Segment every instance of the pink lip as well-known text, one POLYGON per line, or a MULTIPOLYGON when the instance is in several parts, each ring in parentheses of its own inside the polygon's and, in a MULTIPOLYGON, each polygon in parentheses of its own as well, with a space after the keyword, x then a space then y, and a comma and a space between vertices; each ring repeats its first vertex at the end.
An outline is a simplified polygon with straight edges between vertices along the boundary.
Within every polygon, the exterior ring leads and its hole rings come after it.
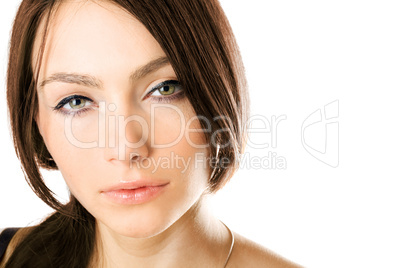
POLYGON ((104 190, 100 193, 113 202, 121 204, 140 204, 145 203, 150 201, 158 196, 166 189, 169 182, 161 182, 145 180, 136 180, 138 181, 126 182, 122 182, 104 190))

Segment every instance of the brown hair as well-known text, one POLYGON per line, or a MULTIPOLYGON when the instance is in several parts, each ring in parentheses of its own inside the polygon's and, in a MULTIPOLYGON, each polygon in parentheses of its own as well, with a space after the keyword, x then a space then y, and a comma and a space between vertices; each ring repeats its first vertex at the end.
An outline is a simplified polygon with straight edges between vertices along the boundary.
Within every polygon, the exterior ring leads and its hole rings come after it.
MULTIPOLYGON (((185 93, 197 115, 205 117, 211 124, 212 131, 216 136, 205 134, 206 139, 210 146, 210 155, 226 161, 217 164, 211 171, 209 183, 209 192, 215 192, 227 182, 238 168, 238 160, 245 147, 247 126, 246 122, 249 114, 249 104, 247 87, 242 60, 231 28, 218 0, 166 0, 162 1, 130 0, 108 0, 130 13, 142 23, 161 46, 168 58, 183 88, 192 88, 185 93)), ((34 267, 56 266, 61 267, 86 267, 93 248, 94 232, 94 219, 79 203, 73 196, 67 205, 61 204, 46 186, 38 168, 58 169, 47 150, 34 119, 38 110, 38 104, 36 88, 38 69, 35 75, 31 60, 33 45, 40 22, 46 18, 46 26, 55 5, 62 0, 24 0, 20 6, 14 22, 11 39, 7 78, 7 97, 12 133, 16 152, 20 160, 27 181, 35 193, 46 203, 57 211, 30 233, 16 249, 9 261, 7 267, 23 266, 27 263, 34 267), (43 241, 39 246, 38 237, 43 241), (40 255, 46 252, 47 256, 40 255), (61 239, 63 243, 57 244, 61 239)), ((200 120, 201 127, 207 128, 206 121, 200 120)), ((42 51, 45 44, 46 30, 42 42, 42 51)))

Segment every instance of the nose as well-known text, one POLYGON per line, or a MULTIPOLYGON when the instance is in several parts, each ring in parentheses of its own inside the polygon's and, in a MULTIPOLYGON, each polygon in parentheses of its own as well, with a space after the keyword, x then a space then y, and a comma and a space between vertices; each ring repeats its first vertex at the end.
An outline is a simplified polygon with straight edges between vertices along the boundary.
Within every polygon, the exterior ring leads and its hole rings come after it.
POLYGON ((116 163, 123 163, 127 165, 130 165, 132 161, 138 161, 144 158, 148 157, 149 151, 148 145, 149 125, 145 116, 138 113, 140 109, 135 109, 134 105, 126 102, 128 100, 115 104, 110 104, 104 107, 105 113, 105 138, 103 154, 106 161, 116 163))

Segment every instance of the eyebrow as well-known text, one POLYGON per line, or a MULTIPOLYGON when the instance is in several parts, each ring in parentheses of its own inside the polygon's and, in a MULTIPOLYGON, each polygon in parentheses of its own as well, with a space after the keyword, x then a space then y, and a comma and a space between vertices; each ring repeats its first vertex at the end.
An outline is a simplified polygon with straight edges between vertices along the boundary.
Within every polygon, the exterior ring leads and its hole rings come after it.
POLYGON ((53 82, 57 82, 81 85, 94 88, 102 88, 102 82, 100 81, 96 78, 92 76, 83 74, 69 73, 59 72, 61 73, 57 73, 53 74, 48 78, 43 81, 38 85, 41 90, 44 86, 53 82))
MULTIPOLYGON (((85 74, 59 72, 51 75, 51 76, 44 80, 38 85, 41 90, 44 86, 53 82, 59 82, 63 83, 76 84, 88 87, 100 89, 103 87, 102 81, 93 76, 85 74)), ((146 76, 151 73, 156 71, 169 64, 171 64, 166 56, 161 57, 157 58, 140 67, 136 70, 130 74, 130 80, 133 81, 138 80, 146 76)))
POLYGON ((142 78, 153 72, 154 72, 167 65, 171 63, 169 61, 166 56, 162 56, 153 60, 142 66, 135 71, 130 75, 130 80, 134 81, 142 78))

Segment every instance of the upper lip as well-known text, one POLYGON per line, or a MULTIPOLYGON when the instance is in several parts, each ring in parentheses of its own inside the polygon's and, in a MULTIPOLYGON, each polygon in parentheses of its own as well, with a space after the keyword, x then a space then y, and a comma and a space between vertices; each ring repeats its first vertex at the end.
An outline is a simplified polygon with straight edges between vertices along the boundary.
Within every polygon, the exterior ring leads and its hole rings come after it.
POLYGON ((141 180, 129 181, 121 181, 118 183, 102 190, 101 192, 108 192, 120 190, 130 190, 139 188, 144 187, 148 187, 163 186, 169 184, 169 182, 167 181, 159 181, 148 179, 149 180, 139 179, 141 180))

